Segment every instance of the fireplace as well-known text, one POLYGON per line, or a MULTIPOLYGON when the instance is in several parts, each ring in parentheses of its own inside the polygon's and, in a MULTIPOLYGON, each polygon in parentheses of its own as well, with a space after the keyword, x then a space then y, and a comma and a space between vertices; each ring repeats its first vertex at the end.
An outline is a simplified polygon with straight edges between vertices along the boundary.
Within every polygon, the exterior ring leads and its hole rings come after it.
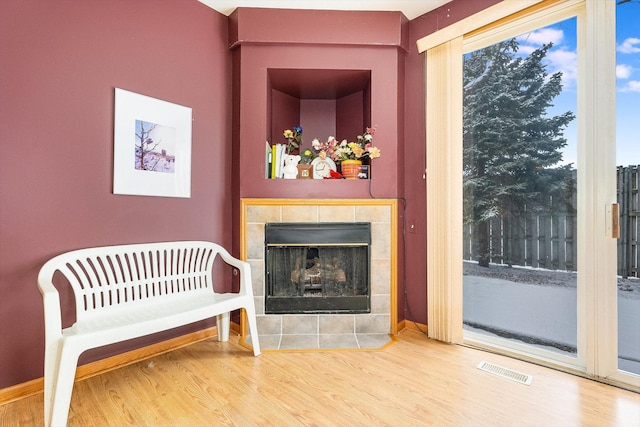
POLYGON ((265 314, 330 313, 370 313, 371 309, 370 263, 371 223, 337 223, 265 223, 265 314))
MULTIPOLYGON (((364 348, 374 341, 376 348, 382 346, 371 337, 397 333, 397 248, 397 201, 392 199, 336 199, 332 200, 265 198, 242 198, 241 202, 240 257, 250 262, 259 334, 261 338, 261 348, 268 349, 336 348, 336 344, 328 338, 353 334, 358 337, 356 347, 364 348), (333 312, 301 313, 265 313, 267 289, 265 235, 266 228, 276 224, 349 224, 347 228, 355 228, 355 223, 370 223, 368 296, 370 311, 361 313, 333 312)), ((307 231, 300 233, 304 236, 329 236, 326 232, 307 231)), ((242 339, 250 343, 251 337, 246 334, 246 325, 241 325, 242 339)), ((348 183, 327 180, 321 185, 344 184, 348 183)), ((277 187, 291 180, 272 180, 277 187)), ((291 281, 290 270, 285 283, 291 281)), ((317 294, 314 298, 323 298, 317 294)))

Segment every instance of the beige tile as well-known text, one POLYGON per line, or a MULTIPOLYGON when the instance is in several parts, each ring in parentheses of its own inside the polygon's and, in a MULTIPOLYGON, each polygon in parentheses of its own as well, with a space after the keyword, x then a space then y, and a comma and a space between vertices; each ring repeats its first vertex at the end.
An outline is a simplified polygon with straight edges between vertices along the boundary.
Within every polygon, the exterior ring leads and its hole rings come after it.
POLYGON ((313 223, 318 222, 318 206, 311 206, 304 205, 300 206, 282 206, 282 222, 311 222, 313 223))
POLYGON ((319 348, 324 349, 358 349, 358 343, 354 334, 352 333, 350 334, 323 334, 319 335, 319 348))
POLYGON ((390 214, 391 210, 389 206, 355 206, 356 214, 356 218, 358 218, 358 221, 367 222, 372 222, 390 223, 390 214))
POLYGON ((276 206, 266 205, 262 206, 252 205, 246 207, 246 220, 248 223, 257 222, 255 223, 281 222, 281 210, 280 206, 276 206))
POLYGON ((256 313, 256 315, 264 315, 264 297, 262 296, 255 296, 254 298, 254 302, 256 313))
POLYGON ((258 260, 254 259, 249 261, 251 268, 251 274, 253 294, 255 296, 264 296, 264 260, 258 260))
POLYGON ((355 214, 355 210, 354 206, 318 206, 318 222, 354 222, 356 219, 355 214))
POLYGON ((372 243, 371 248, 371 258, 390 258, 391 252, 391 247, 390 228, 388 224, 376 223, 372 223, 371 226, 372 243))
MULTIPOLYGON (((275 350, 279 349, 281 339, 281 335, 259 335, 259 341, 261 350, 275 350)), ((246 339, 246 344, 252 345, 252 340, 250 335, 246 339)))
POLYGON ((389 293, 385 295, 371 295, 371 314, 390 314, 390 298, 389 293))
POLYGON ((386 259, 381 260, 379 259, 374 259, 371 263, 371 294, 390 294, 390 285, 391 281, 390 266, 390 261, 386 259))
POLYGON ((319 342, 318 335, 313 335, 283 335, 280 342, 280 349, 282 350, 289 349, 293 350, 312 349, 319 349, 319 342))
POLYGON ((355 321, 354 315, 320 315, 319 324, 319 334, 339 334, 354 333, 355 321))
POLYGON ((360 316, 356 318, 356 334, 365 333, 389 333, 390 329, 390 315, 385 315, 370 314, 365 316, 360 316))
POLYGON ((282 316, 266 315, 256 316, 256 321, 259 333, 259 335, 278 335, 282 333, 282 316))
POLYGON ((363 349, 368 348, 374 349, 375 348, 380 348, 392 341, 390 336, 387 334, 356 334, 356 338, 358 342, 359 348, 363 349))
POLYGON ((255 259, 260 260, 264 259, 264 224, 247 224, 246 228, 247 232, 247 260, 253 260, 255 259))
POLYGON ((295 335, 300 334, 318 334, 318 315, 283 315, 282 330, 283 335, 287 335, 291 334, 295 335))

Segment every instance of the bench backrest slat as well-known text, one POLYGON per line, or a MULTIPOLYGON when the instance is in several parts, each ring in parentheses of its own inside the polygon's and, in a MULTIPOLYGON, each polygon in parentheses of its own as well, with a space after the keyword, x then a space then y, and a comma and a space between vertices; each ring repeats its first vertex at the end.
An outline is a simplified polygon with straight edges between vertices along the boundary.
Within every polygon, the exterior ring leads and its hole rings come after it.
POLYGON ((144 304, 151 299, 155 300, 200 292, 213 292, 212 274, 213 264, 220 247, 216 244, 209 242, 170 242, 82 249, 63 254, 49 261, 50 278, 56 270, 61 272, 69 282, 73 289, 76 301, 76 316, 78 321, 109 312, 125 305, 144 304))

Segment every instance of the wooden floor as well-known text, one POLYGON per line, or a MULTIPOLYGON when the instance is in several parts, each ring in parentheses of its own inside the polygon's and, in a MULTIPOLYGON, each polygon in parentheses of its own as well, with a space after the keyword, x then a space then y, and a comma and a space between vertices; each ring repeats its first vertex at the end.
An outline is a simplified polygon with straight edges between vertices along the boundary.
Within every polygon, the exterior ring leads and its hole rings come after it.
MULTIPOLYGON (((640 426, 640 394, 634 393, 542 367, 472 349, 431 341, 419 332, 407 330, 398 335, 397 342, 380 351, 275 352, 254 358, 250 351, 237 344, 237 337, 226 343, 208 340, 76 383, 73 393, 69 422, 71 426, 437 426, 640 426), (534 376, 530 387, 476 369, 479 361, 486 361, 534 376)), ((0 426, 41 426, 43 422, 43 395, 39 394, 0 407, 0 426)))

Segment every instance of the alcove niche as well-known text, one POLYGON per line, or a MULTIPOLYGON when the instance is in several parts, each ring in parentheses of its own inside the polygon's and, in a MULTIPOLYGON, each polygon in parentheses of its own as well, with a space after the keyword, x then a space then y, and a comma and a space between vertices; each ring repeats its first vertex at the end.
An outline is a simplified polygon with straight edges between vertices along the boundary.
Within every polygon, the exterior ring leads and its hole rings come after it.
POLYGON ((314 137, 324 142, 330 136, 351 141, 364 132, 365 128, 371 126, 371 70, 303 69, 280 69, 268 68, 267 73, 268 83, 267 116, 267 132, 271 144, 284 143, 283 131, 297 125, 303 127, 302 148, 309 148, 314 137))

